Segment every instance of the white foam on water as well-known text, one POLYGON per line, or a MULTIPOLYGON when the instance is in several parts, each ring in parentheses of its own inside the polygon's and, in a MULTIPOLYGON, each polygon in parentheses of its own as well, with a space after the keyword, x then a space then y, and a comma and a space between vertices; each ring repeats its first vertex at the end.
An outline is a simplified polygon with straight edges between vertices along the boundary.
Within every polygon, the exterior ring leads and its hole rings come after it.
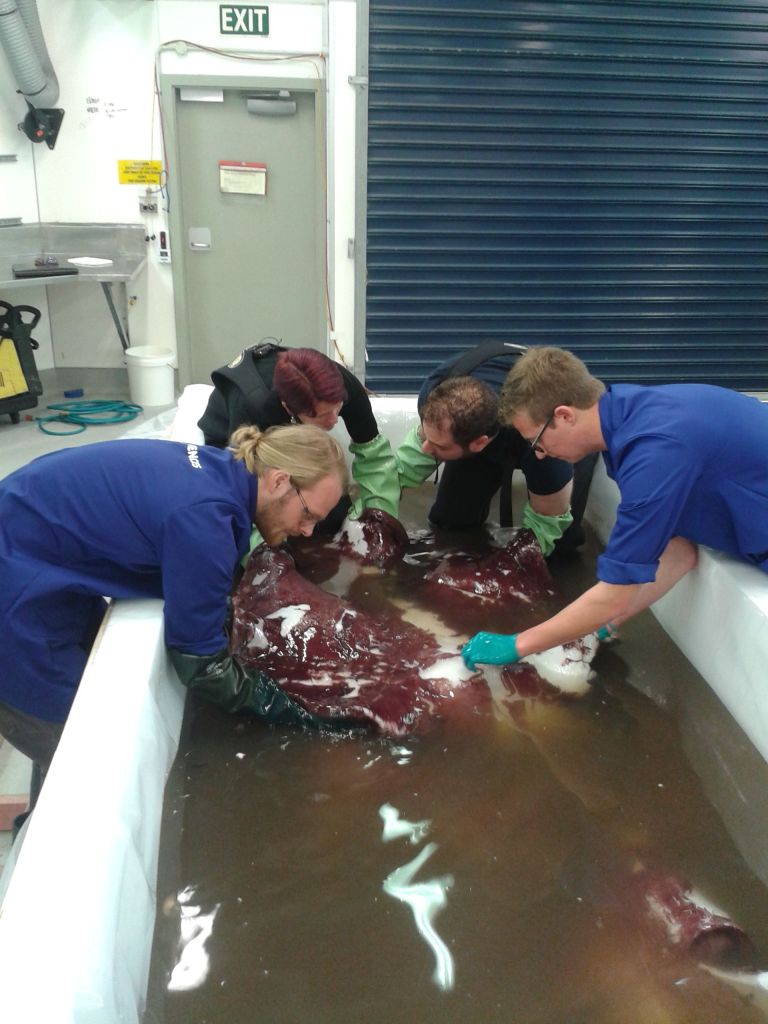
POLYGON ((402 611, 401 617, 403 621, 415 626, 437 637, 445 638, 446 642, 455 636, 459 640, 461 635, 452 633, 440 617, 433 612, 419 607, 404 598, 391 598, 389 602, 402 611))
POLYGON ((417 822, 411 822, 400 818, 399 812, 393 805, 386 803, 379 808, 379 815, 383 822, 383 829, 382 840, 386 842, 406 836, 413 845, 424 839, 432 822, 428 819, 417 822))
POLYGON ((510 718, 506 703, 510 699, 510 695, 502 680, 503 666, 485 665, 481 666, 483 675, 491 695, 493 712, 495 719, 508 723, 510 718))
POLYGON ((310 605, 306 604, 299 604, 283 607, 265 617, 268 619, 282 619, 280 629, 282 637, 286 637, 294 627, 300 623, 304 616, 310 609, 310 605))
POLYGON ((265 634, 263 631, 263 619, 258 619, 251 625, 251 636, 246 645, 248 649, 266 649, 269 645, 265 634))
POLYGON ((216 904, 211 912, 205 914, 201 913, 201 908, 189 902, 192 897, 192 891, 189 887, 178 894, 177 901, 180 906, 180 952, 167 985, 167 991, 188 991, 200 987, 205 981, 209 973, 210 963, 205 945, 213 930, 214 923, 220 904, 216 904))
POLYGON ((314 686, 321 687, 329 687, 337 685, 340 677, 336 674, 332 676, 324 672, 301 680, 296 680, 297 684, 310 687, 314 686))
POLYGON ((468 669, 460 655, 439 659, 419 671, 419 677, 426 680, 435 679, 445 679, 457 686, 459 686, 477 674, 472 670, 468 669))
POLYGON ((343 608, 338 619, 334 625, 334 631, 338 633, 342 632, 345 628, 344 621, 345 616, 349 616, 352 620, 359 614, 354 609, 348 608, 343 608))
POLYGON ((411 907, 417 929, 434 953, 436 961, 433 980, 442 990, 451 990, 454 986, 455 975, 453 957, 443 941, 434 930, 433 920, 436 915, 447 903, 447 890, 453 885, 454 879, 449 875, 423 882, 413 882, 413 878, 437 848, 437 844, 429 842, 412 861, 394 870, 384 881, 383 888, 386 893, 394 898, 406 903, 411 907))
POLYGON ((365 541, 363 524, 356 520, 346 520, 342 529, 336 536, 335 540, 340 541, 346 540, 357 554, 364 558, 368 555, 369 549, 369 544, 365 541))

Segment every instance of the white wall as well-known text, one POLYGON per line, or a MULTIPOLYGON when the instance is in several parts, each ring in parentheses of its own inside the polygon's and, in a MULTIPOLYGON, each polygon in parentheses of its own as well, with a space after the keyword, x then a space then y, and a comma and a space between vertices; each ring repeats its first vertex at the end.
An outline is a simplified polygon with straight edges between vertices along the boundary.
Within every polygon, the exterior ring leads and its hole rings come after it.
POLYGON ((355 128, 357 92, 348 79, 356 74, 356 4, 331 0, 329 7, 329 182, 331 235, 330 240, 330 255, 333 272, 331 293, 334 312, 335 345, 349 367, 354 366, 354 305, 355 269, 350 243, 354 243, 356 186, 355 148, 356 138, 355 128))
MULTIPOLYGON (((355 0, 291 3, 269 2, 270 33, 269 37, 221 36, 217 0, 40 0, 38 8, 48 51, 60 84, 60 105, 66 112, 55 150, 31 143, 15 127, 27 111, 12 79, 4 53, 0 49, 0 152, 17 154, 16 164, 0 164, 0 217, 21 216, 25 222, 46 221, 143 223, 156 240, 149 243, 147 267, 128 288, 131 343, 175 346, 171 267, 158 263, 158 234, 168 227, 162 198, 158 215, 139 215, 138 203, 143 186, 118 184, 117 160, 163 160, 160 120, 154 95, 155 63, 166 73, 283 76, 316 72, 329 83, 328 144, 329 220, 330 284, 339 345, 348 363, 353 364, 353 271, 347 241, 354 233, 354 89, 346 80, 355 70, 355 0), (175 39, 260 56, 260 61, 237 60, 189 49, 185 56, 161 45, 175 39), (315 60, 275 62, 275 55, 317 54, 315 60)), ((76 331, 72 317, 62 314, 57 332, 56 306, 73 307, 60 292, 53 304, 53 341, 48 353, 38 353, 38 366, 123 366, 123 355, 116 335, 111 332, 101 289, 78 284, 76 306, 80 320, 107 334, 103 343, 93 344, 93 330, 76 331)), ((9 290, 0 297, 45 307, 44 290, 9 290)))
POLYGON ((24 103, 16 94, 17 85, 12 76, 4 52, 0 51, 0 155, 16 155, 16 163, 0 163, 0 218, 20 217, 26 222, 35 222, 38 218, 33 155, 36 148, 18 129, 17 125, 23 118, 26 111, 24 103))

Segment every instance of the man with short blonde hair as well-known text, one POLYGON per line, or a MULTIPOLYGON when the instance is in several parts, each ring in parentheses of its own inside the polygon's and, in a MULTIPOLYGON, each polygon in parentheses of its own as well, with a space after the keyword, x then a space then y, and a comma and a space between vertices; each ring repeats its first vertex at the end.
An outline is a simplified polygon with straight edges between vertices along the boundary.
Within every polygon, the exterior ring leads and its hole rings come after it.
POLYGON ((602 452, 608 475, 617 482, 621 496, 616 522, 604 552, 597 560, 597 583, 554 617, 517 635, 478 633, 464 648, 465 661, 472 667, 478 663, 505 664, 620 623, 651 605, 697 564, 698 544, 706 544, 768 573, 768 406, 746 395, 711 385, 677 384, 650 387, 616 384, 606 389, 573 354, 554 348, 539 348, 522 356, 506 380, 502 398, 503 417, 527 438, 539 457, 557 457, 573 464, 590 453, 602 452))
POLYGON ((507 376, 501 391, 500 414, 502 421, 511 423, 518 411, 525 411, 534 419, 543 422, 557 404, 566 404, 582 409, 587 409, 600 399, 605 390, 603 382, 591 375, 583 362, 567 350, 551 347, 533 347, 521 356, 507 376))

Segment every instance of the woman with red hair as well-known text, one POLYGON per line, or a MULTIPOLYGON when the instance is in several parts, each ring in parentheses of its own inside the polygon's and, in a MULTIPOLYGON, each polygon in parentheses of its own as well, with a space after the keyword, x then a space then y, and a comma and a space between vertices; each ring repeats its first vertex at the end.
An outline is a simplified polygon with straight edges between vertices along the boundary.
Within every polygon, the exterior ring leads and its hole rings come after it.
MULTIPOLYGON (((331 430, 341 418, 351 439, 349 448, 354 457, 352 474, 360 489, 360 496, 354 507, 357 514, 364 508, 379 508, 397 517, 400 491, 396 464, 388 441, 379 431, 367 392, 361 382, 347 369, 316 350, 307 348, 289 348, 269 342, 263 342, 244 350, 229 364, 214 371, 211 376, 214 387, 205 412, 199 422, 207 444, 225 448, 233 431, 243 425, 252 424, 264 430, 271 426, 300 422, 331 430)), ((349 508, 348 504, 334 510, 325 522, 326 529, 336 529, 349 508)))

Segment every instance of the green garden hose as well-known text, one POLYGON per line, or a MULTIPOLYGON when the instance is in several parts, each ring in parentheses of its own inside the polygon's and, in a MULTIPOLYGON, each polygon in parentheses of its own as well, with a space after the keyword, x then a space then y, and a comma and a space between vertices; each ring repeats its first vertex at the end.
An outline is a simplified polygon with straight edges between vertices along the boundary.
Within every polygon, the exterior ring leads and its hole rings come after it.
POLYGON ((46 407, 54 411, 53 415, 35 417, 39 428, 44 433, 55 436, 65 436, 83 432, 87 426, 116 424, 130 421, 143 411, 142 406, 117 400, 78 400, 52 404, 46 407), (75 429, 51 430, 47 426, 54 423, 64 424, 75 429))

